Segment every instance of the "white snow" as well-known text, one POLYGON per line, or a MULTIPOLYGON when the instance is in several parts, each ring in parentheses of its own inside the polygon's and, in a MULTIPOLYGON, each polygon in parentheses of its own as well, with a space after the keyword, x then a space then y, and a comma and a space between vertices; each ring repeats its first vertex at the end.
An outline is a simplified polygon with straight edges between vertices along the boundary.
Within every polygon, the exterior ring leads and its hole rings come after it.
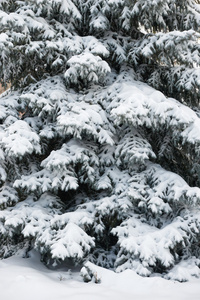
POLYGON ((6 150, 6 153, 10 156, 16 156, 24 155, 27 153, 31 154, 35 151, 36 153, 40 153, 40 150, 39 137, 36 133, 32 131, 31 127, 24 121, 20 120, 17 120, 17 121, 10 125, 7 129, 7 131, 5 137, 3 137, 2 142, 3 143, 6 150))
POLYGON ((23 300, 62 300, 66 299, 75 300, 120 300, 124 299, 129 300, 142 300, 146 299, 151 300, 199 300, 200 290, 200 279, 194 279, 185 283, 181 283, 164 279, 158 277, 144 278, 137 275, 134 271, 128 270, 121 273, 116 273, 93 265, 93 268, 96 272, 96 276, 101 279, 101 284, 95 284, 94 282, 84 283, 79 271, 75 270, 70 271, 67 267, 62 269, 52 270, 47 269, 40 261, 38 255, 33 251, 30 258, 22 258, 18 256, 13 257, 0 261, 0 280, 1 300, 8 300, 18 299, 23 300))

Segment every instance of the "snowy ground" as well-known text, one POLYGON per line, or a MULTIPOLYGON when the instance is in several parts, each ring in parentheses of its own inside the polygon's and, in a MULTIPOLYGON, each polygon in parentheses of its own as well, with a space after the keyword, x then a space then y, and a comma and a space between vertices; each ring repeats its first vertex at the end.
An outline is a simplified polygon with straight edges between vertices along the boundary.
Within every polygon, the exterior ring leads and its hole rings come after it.
POLYGON ((84 283, 78 272, 70 272, 62 270, 48 270, 45 266, 41 264, 37 255, 32 254, 30 258, 24 259, 20 257, 12 257, 8 259, 0 261, 0 300, 11 300, 16 299, 25 300, 62 300, 66 299, 75 300, 100 300, 104 299, 115 300, 144 300, 142 299, 155 300, 169 299, 172 300, 200 300, 200 279, 195 279, 186 283, 182 283, 166 280, 158 277, 148 278, 143 278, 137 275, 132 271, 128 270, 119 274, 101 268, 97 268, 97 272, 101 279, 101 284, 96 284, 92 282, 88 283, 84 283))

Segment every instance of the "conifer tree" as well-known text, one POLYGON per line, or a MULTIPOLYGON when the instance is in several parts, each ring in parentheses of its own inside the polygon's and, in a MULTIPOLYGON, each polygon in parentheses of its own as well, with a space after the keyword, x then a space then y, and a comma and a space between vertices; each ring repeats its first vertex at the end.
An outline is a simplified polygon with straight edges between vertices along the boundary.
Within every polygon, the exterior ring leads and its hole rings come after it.
POLYGON ((119 272, 131 268, 144 277, 158 272, 167 278, 183 281, 193 276, 200 276, 200 173, 200 118, 199 105, 200 83, 200 2, 196 0, 50 0, 10 1, 0 0, 0 79, 3 86, 11 85, 11 89, 0 95, 0 257, 8 257, 23 248, 25 256, 32 249, 39 251, 45 264, 53 264, 70 259, 77 265, 88 261, 119 272))

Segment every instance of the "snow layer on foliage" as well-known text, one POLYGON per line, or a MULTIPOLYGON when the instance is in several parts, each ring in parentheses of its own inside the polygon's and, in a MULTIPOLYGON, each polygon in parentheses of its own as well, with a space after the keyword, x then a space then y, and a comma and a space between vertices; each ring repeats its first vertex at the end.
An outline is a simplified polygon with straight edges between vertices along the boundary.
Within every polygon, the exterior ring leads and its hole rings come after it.
POLYGON ((67 93, 66 89, 63 82, 59 76, 55 76, 42 81, 41 80, 40 84, 34 84, 30 86, 28 91, 20 95, 19 100, 25 106, 26 104, 27 110, 33 110, 33 115, 41 118, 45 118, 50 121, 55 119, 58 114, 66 112, 67 108, 66 107, 66 101, 70 102, 73 101, 73 96, 69 93, 67 93))
MULTIPOLYGON (((5 126, 11 125, 14 121, 14 120, 16 121, 19 116, 19 111, 17 111, 18 101, 17 103, 19 95, 18 92, 11 92, 8 88, 8 90, 1 94, 0 97, 0 104, 1 106, 0 119, 5 122, 3 122, 5 126)), ((3 126, 2 126, 3 128, 5 127, 3 126)))
POLYGON ((144 40, 138 42, 130 53, 130 56, 133 56, 133 60, 136 60, 137 55, 140 53, 146 57, 152 57, 156 53, 160 53, 158 60, 165 65, 170 65, 171 63, 170 59, 174 61, 176 60, 181 65, 185 64, 186 65, 195 66, 199 65, 199 61, 198 50, 194 50, 193 47, 198 47, 197 42, 198 37, 199 39, 199 34, 192 30, 191 30, 181 32, 179 31, 171 31, 167 33, 160 32, 153 35, 145 36, 144 40))
MULTIPOLYGON (((197 276, 197 260, 189 276, 183 276, 182 267, 175 269, 177 264, 177 254, 172 255, 172 250, 178 247, 189 250, 190 241, 199 234, 199 216, 192 211, 199 202, 200 196, 198 188, 192 188, 179 176, 162 168, 158 165, 147 162, 157 157, 141 128, 142 125, 155 131, 163 125, 172 130, 172 140, 181 137, 184 142, 198 143, 198 117, 192 110, 173 99, 167 98, 161 93, 143 83, 134 81, 128 72, 117 77, 116 82, 103 87, 94 88, 76 94, 73 90, 67 90, 59 76, 44 80, 39 84, 34 84, 20 97, 15 93, 11 94, 10 103, 7 96, 0 98, 0 104, 6 108, 1 134, 2 144, 6 153, 11 153, 12 145, 9 139, 14 143, 16 134, 16 140, 29 142, 32 148, 25 151, 22 147, 16 150, 19 157, 38 152, 43 142, 43 138, 59 138, 61 143, 42 159, 40 166, 32 165, 32 171, 15 175, 14 188, 19 189, 26 195, 34 193, 35 200, 30 197, 16 205, 18 198, 14 192, 8 198, 7 189, 2 190, 1 205, 6 207, 10 205, 16 206, 0 213, 1 229, 8 238, 19 228, 25 239, 32 239, 34 248, 39 250, 43 256, 48 253, 52 258, 64 260, 69 257, 79 261, 99 245, 108 229, 105 221, 113 217, 114 223, 109 230, 109 235, 115 235, 118 240, 117 251, 108 255, 112 256, 113 266, 118 272, 132 267, 138 274, 149 276, 155 271, 158 264, 167 269, 172 268, 178 279, 183 281, 193 275, 197 276), (64 213, 57 197, 49 196, 46 192, 70 191, 77 190, 73 212, 64 213), (87 184, 94 192, 99 191, 99 195, 89 198, 80 194, 78 189, 81 184, 87 184), (18 109, 22 110, 27 107, 27 113, 22 120, 17 120, 16 115, 18 109), (53 203, 52 208, 48 206, 46 199, 53 203), (9 116, 9 112, 15 107, 13 115, 9 116), (191 129, 191 135, 183 136, 191 129)), ((5 181, 4 166, 5 155, 2 151, 1 159, 2 177, 5 181)), ((101 265, 110 266, 111 261, 104 263, 102 258, 101 265)), ((96 249, 100 256, 102 249, 96 249)), ((176 279, 172 273, 169 278, 176 279)))
MULTIPOLYGON (((5 215, 3 212, 1 218, 7 229, 10 227, 24 226, 22 233, 26 236, 33 235, 36 240, 34 248, 39 248, 43 252, 47 246, 54 257, 63 259, 70 257, 82 258, 94 245, 93 238, 85 233, 83 229, 89 225, 99 235, 104 235, 105 226, 103 219, 107 217, 114 217, 123 222, 112 229, 112 234, 117 235, 118 239, 119 250, 115 264, 116 270, 121 271, 128 268, 133 268, 139 275, 148 276, 152 273, 152 268, 157 266, 158 261, 166 268, 173 267, 175 262, 175 258, 170 251, 178 246, 186 249, 190 245, 189 240, 193 238, 199 231, 199 217, 197 213, 187 211, 187 207, 195 209, 195 204, 199 199, 199 188, 190 188, 184 180, 179 176, 171 172, 167 172, 159 166, 151 163, 148 168, 144 171, 131 177, 125 172, 115 169, 112 170, 108 169, 106 183, 108 179, 112 187, 112 182, 115 178, 115 186, 113 187, 114 195, 93 201, 90 199, 83 204, 76 207, 76 211, 63 214, 56 216, 51 215, 49 220, 49 213, 44 211, 44 216, 40 216, 39 222, 43 222, 43 226, 39 223, 32 228, 32 222, 28 221, 34 212, 37 202, 33 205, 27 207, 27 216, 23 217, 24 211, 19 204, 12 210, 5 215), (133 213, 133 202, 135 209, 138 205, 144 215, 142 219, 137 215, 133 213), (174 215, 174 220, 170 223, 166 222, 168 214, 174 215), (159 221, 161 225, 155 224, 158 220, 153 217, 153 214, 160 215, 159 221), (179 210, 183 212, 181 217, 175 217, 179 214, 179 210), (70 233, 74 231, 74 236, 70 233), (18 212, 18 205, 20 209, 18 212)), ((179 281, 181 275, 177 273, 179 281)), ((48 158, 46 162, 48 165, 48 158)))
MULTIPOLYGON (((80 171, 85 174, 85 179, 89 182, 93 182, 95 178, 95 167, 99 167, 99 161, 97 156, 90 145, 86 145, 78 140, 72 139, 68 143, 63 145, 61 149, 56 151, 52 151, 50 155, 42 162, 41 166, 53 172, 57 168, 60 173, 64 173, 73 168, 78 164, 80 164, 80 171)), ((58 177, 62 177, 58 173, 58 177)), ((75 169, 74 172, 75 175, 75 169)))
POLYGON ((6 115, 6 108, 4 106, 0 105, 0 119, 4 119, 6 115))
MULTIPOLYGON (((104 76, 110 69, 106 61, 101 58, 109 56, 109 50, 105 47, 101 41, 91 36, 84 37, 76 36, 72 33, 75 23, 81 21, 82 17, 80 7, 73 1, 58 1, 52 0, 48 2, 44 1, 27 3, 20 2, 17 11, 9 13, 0 10, 0 23, 2 27, 10 29, 10 34, 3 33, 0 35, 1 63, 2 69, 7 70, 1 73, 4 82, 10 81, 9 77, 13 75, 13 63, 8 58, 16 51, 15 44, 20 45, 20 50, 17 55, 19 59, 14 63, 18 65, 14 72, 17 80, 23 78, 23 83, 27 84, 32 67, 31 62, 33 58, 37 58, 39 65, 46 61, 48 66, 57 73, 63 73, 74 75, 74 79, 78 81, 77 74, 73 74, 78 70, 82 79, 84 74, 88 76, 87 83, 102 81, 104 76), (24 59, 24 53, 30 66, 24 71, 22 64, 24 59), (68 61, 70 66, 74 59, 80 61, 72 65, 68 73, 66 65, 68 61), (58 18, 51 20, 55 10, 59 11, 58 18), (93 71, 89 72, 89 64, 93 65, 93 71), (45 11, 48 17, 44 18, 43 11, 45 11), (68 26, 63 20, 69 19, 68 26), (33 40, 32 35, 36 35, 33 40)), ((32 79, 35 81, 34 75, 32 73, 32 79)))
POLYGON ((19 120, 18 120, 8 127, 5 133, 5 137, 3 137, 2 142, 5 149, 6 154, 10 156, 22 156, 26 154, 32 154, 33 152, 40 153, 41 150, 40 145, 40 140, 38 136, 25 121, 19 120))
POLYGON ((200 189, 196 187, 190 187, 182 177, 172 172, 167 171, 158 165, 149 163, 147 169, 139 174, 134 175, 130 180, 130 189, 128 193, 130 197, 134 197, 134 191, 141 193, 143 200, 138 204, 142 206, 142 201, 149 201, 149 199, 152 204, 155 196, 155 202, 158 201, 157 197, 161 198, 170 204, 175 206, 179 201, 180 205, 184 199, 184 205, 191 205, 194 207, 199 204, 200 200, 200 189))
POLYGON ((58 125, 59 129, 63 130, 65 134, 73 134, 74 137, 81 138, 81 134, 87 134, 93 136, 95 140, 96 138, 101 144, 105 143, 113 145, 112 133, 108 131, 108 122, 107 117, 105 113, 102 109, 100 105, 95 105, 83 102, 79 102, 77 103, 73 103, 68 105, 69 110, 66 114, 58 117, 58 125))
MULTIPOLYGON (((109 235, 115 235, 118 240, 117 251, 108 255, 112 255, 113 267, 120 272, 129 267, 135 269, 138 274, 150 276, 159 262, 163 268, 175 268, 177 254, 172 255, 171 249, 186 248, 186 244, 199 233, 199 217, 195 213, 192 217, 192 211, 199 202, 200 196, 198 188, 192 188, 179 176, 162 168, 158 165, 148 162, 156 157, 151 145, 141 128, 141 124, 156 131, 161 125, 172 129, 172 139, 183 135, 185 131, 192 127, 197 130, 198 117, 193 111, 171 98, 167 98, 161 93, 143 83, 134 81, 129 72, 123 74, 117 77, 116 82, 97 89, 92 88, 77 95, 73 90, 67 90, 59 76, 44 80, 39 84, 33 84, 19 99, 16 106, 17 93, 11 94, 10 103, 6 101, 9 96, 0 99, 8 114, 12 107, 23 109, 28 105, 28 111, 32 116, 25 116, 23 120, 17 120, 15 116, 8 116, 3 123, 5 130, 1 135, 5 151, 10 151, 8 140, 17 130, 19 141, 24 139, 31 141, 32 147, 42 146, 43 138, 59 138, 61 142, 46 157, 41 159, 41 165, 32 165, 32 171, 15 175, 14 188, 19 189, 27 196, 33 193, 36 201, 29 198, 0 214, 2 232, 9 237, 18 228, 26 239, 34 240, 33 247, 45 255, 47 253, 54 258, 63 260, 68 257, 81 260, 96 247, 108 230, 105 221, 113 217, 114 223, 110 229, 109 235), (62 208, 53 210, 49 207, 44 206, 45 199, 51 198, 46 192, 57 193, 61 191, 67 191, 77 190, 73 211, 62 214, 62 208), (99 191, 99 195, 89 197, 81 194, 78 190, 81 184, 86 185, 94 192, 99 191), (177 217, 181 211, 180 219, 177 217)), ((18 200, 14 192, 11 198, 2 190, 3 199, 1 203, 4 207, 15 204, 18 200)), ((27 152, 21 152, 20 157, 33 153, 36 149, 32 148, 27 152)), ((53 197, 54 206, 59 204, 59 199, 53 197)), ((192 134, 196 144, 199 137, 192 134)), ((4 152, 0 157, 4 163, 4 152)), ((106 262, 105 266, 110 266, 112 262, 106 262)), ((68 206, 68 197, 64 200, 68 206)))
POLYGON ((194 122, 183 131, 181 135, 182 135, 184 141, 194 144, 195 144, 195 143, 200 141, 200 120, 199 118, 195 118, 194 122))
MULTIPOLYGON (((128 181, 128 187, 127 194, 130 204, 126 207, 128 208, 126 216, 120 225, 112 229, 112 233, 118 236, 118 244, 120 248, 116 258, 115 266, 117 271, 122 271, 126 269, 134 269, 139 275, 148 276, 152 273, 152 268, 160 264, 166 268, 174 266, 177 255, 172 255, 171 250, 177 247, 190 251, 190 241, 195 235, 199 233, 199 223, 200 219, 197 206, 200 200, 200 192, 199 188, 192 188, 179 176, 171 172, 168 172, 159 166, 154 164, 149 164, 146 170, 132 176, 128 181), (139 210, 140 214, 135 214, 130 210, 133 204, 135 211, 139 210), (172 222, 168 222, 169 218, 172 222)), ((125 198, 122 192, 121 196, 124 202, 125 198)), ((196 267, 199 263, 196 259, 196 267)), ((181 278, 180 273, 177 280, 181 278)))
POLYGON ((66 13, 67 15, 71 15, 76 19, 81 19, 82 17, 76 6, 71 0, 52 0, 52 3, 57 3, 55 4, 59 3, 61 5, 60 10, 62 13, 66 13))
POLYGON ((0 179, 1 181, 5 181, 7 176, 4 164, 5 157, 3 152, 0 148, 0 179))
MULTIPOLYGON (((108 50, 103 43, 102 44, 99 40, 92 36, 88 36, 86 37, 82 37, 82 40, 85 48, 85 52, 90 52, 94 55, 102 56, 103 57, 107 57, 109 56, 109 52, 108 50)), ((110 68, 108 68, 108 72, 110 72, 110 68)))
POLYGON ((46 169, 39 171, 28 176, 21 175, 21 179, 16 180, 14 183, 14 187, 17 188, 21 188, 28 192, 36 191, 40 193, 48 191, 57 191, 60 189, 64 191, 72 190, 78 188, 78 180, 76 175, 73 169, 71 168, 66 169, 68 170, 64 169, 61 173, 61 170, 57 169, 52 172, 46 169), (57 172, 60 171, 59 173, 57 172))
POLYGON ((128 165, 129 168, 133 167, 135 163, 143 163, 150 158, 156 158, 156 156, 152 149, 151 145, 149 144, 147 140, 143 138, 140 134, 135 131, 124 135, 123 139, 120 141, 116 147, 116 151, 115 152, 116 158, 118 158, 117 164, 120 165, 128 165))
POLYGON ((58 135, 72 135, 80 139, 86 134, 93 137, 94 139, 99 141, 101 144, 106 143, 113 145, 114 142, 112 138, 114 131, 113 127, 111 125, 105 112, 99 104, 96 104, 96 100, 91 96, 91 99, 86 103, 83 95, 80 94, 79 97, 73 92, 66 89, 63 82, 59 76, 54 76, 53 78, 44 80, 38 85, 32 85, 29 90, 29 92, 22 94, 19 98, 22 103, 25 102, 27 106, 27 111, 32 110, 35 117, 43 119, 49 123, 41 129, 41 124, 39 121, 38 126, 39 136, 44 137, 52 138, 58 135), (53 122, 57 121, 56 127, 53 122))
MULTIPOLYGON (((112 232, 119 236, 119 242, 120 250, 116 262, 116 271, 120 272, 126 269, 133 269, 140 275, 145 276, 149 276, 151 272, 149 267, 155 266, 160 263, 167 268, 174 265, 174 258, 170 251, 172 249, 177 245, 183 244, 185 247, 185 242, 187 239, 187 226, 190 224, 191 220, 184 222, 184 220, 180 218, 175 219, 171 224, 167 225, 160 229, 148 225, 137 219, 137 215, 124 222, 112 232)), ((175 274, 169 272, 167 276, 170 278, 182 281, 188 280, 180 277, 182 275, 177 273, 175 274), (174 276, 178 275, 177 278, 174 276)), ((198 259, 193 261, 196 271, 198 268, 198 259)), ((194 274, 195 277, 199 272, 194 274)))
POLYGON ((92 53, 83 53, 79 55, 74 55, 73 57, 68 60, 69 69, 66 71, 64 75, 68 83, 77 84, 81 79, 87 86, 87 83, 97 83, 105 78, 106 74, 110 72, 111 70, 107 62, 101 59, 101 57, 93 55, 92 53))
MULTIPOLYGON (((56 196, 47 193, 42 195, 38 201, 35 201, 31 196, 22 202, 17 204, 14 209, 8 209, 6 212, 0 211, 0 226, 3 226, 7 232, 8 236, 12 237, 12 229, 17 227, 20 228, 22 235, 26 238, 32 238, 34 241, 34 248, 39 250, 43 253, 50 250, 52 258, 59 259, 71 258, 82 259, 85 255, 94 245, 94 238, 86 234, 87 233, 83 230, 85 225, 93 222, 90 213, 79 210, 79 212, 61 214, 62 210, 62 204, 56 196)), ((10 246, 5 244, 0 251, 10 246)))
POLYGON ((131 12, 133 17, 138 17, 141 23, 147 31, 152 32, 152 28, 157 25, 159 29, 163 28, 167 29, 169 26, 168 22, 171 21, 171 17, 166 19, 166 15, 172 16, 172 14, 176 15, 176 21, 178 21, 177 15, 181 14, 184 17, 183 22, 180 22, 180 29, 184 30, 185 29, 190 29, 198 26, 200 22, 199 5, 195 0, 191 0, 186 2, 181 1, 174 5, 174 1, 169 0, 165 1, 159 0, 154 1, 148 0, 138 0, 134 6, 131 12), (156 25, 154 24, 156 19, 156 25))
POLYGON ((199 118, 193 110, 174 99, 165 97, 164 94, 154 89, 143 83, 132 80, 129 76, 128 80, 122 80, 122 83, 114 83, 111 88, 108 88, 108 93, 107 97, 111 100, 108 109, 116 125, 125 124, 129 124, 135 127, 144 126, 155 129, 163 125, 173 129, 174 138, 178 135, 182 137, 184 142, 195 143, 195 142, 200 143, 199 124, 199 118))
POLYGON ((81 141, 75 139, 71 139, 68 143, 64 144, 61 149, 52 151, 46 159, 42 161, 41 165, 44 169, 40 171, 29 176, 22 176, 22 178, 15 181, 14 186, 24 188, 30 191, 36 191, 39 187, 43 192, 48 191, 56 191, 60 189, 65 191, 79 188, 78 187, 78 175, 75 169, 78 164, 80 165, 79 174, 79 179, 80 183, 94 183, 95 179, 95 174, 97 170, 99 165, 99 161, 98 157, 95 152, 98 148, 91 143, 84 143, 81 141))
MULTIPOLYGON (((3 208, 7 208, 5 207, 10 206, 16 204, 18 202, 18 198, 16 190, 14 189, 9 185, 4 184, 0 189, 0 207, 3 208)), ((2 181, 4 178, 1 177, 2 181)), ((0 170, 0 175, 1 173, 1 168, 0 170)))
POLYGON ((90 250, 91 246, 95 246, 93 239, 86 234, 85 231, 75 224, 69 222, 64 228, 64 229, 58 231, 58 234, 56 235, 56 239, 52 239, 51 244, 51 250, 52 258, 56 258, 57 259, 61 258, 63 260, 68 257, 73 258, 83 258, 86 252, 90 250))
POLYGON ((192 258, 185 261, 183 261, 176 266, 172 268, 172 269, 165 277, 165 278, 175 280, 173 279, 180 281, 180 282, 189 281, 191 280, 192 276, 199 278, 200 276, 200 270, 197 266, 197 262, 196 259, 192 258))

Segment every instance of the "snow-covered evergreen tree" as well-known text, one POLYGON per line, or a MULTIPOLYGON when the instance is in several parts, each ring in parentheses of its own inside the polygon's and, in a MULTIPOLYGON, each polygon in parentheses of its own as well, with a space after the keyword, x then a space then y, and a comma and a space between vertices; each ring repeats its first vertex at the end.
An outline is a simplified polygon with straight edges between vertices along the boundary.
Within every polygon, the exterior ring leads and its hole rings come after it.
POLYGON ((47 264, 54 264, 67 258, 81 264, 87 261, 118 271, 132 269, 142 276, 149 276, 154 273, 160 273, 164 276, 182 281, 187 279, 187 272, 195 276, 200 275, 200 169, 200 113, 199 109, 200 79, 200 2, 196 0, 53 0, 8 1, 0 0, 0 78, 3 85, 11 84, 11 89, 0 96, 0 255, 6 258, 22 248, 25 254, 33 248, 40 252, 42 260, 47 264))

